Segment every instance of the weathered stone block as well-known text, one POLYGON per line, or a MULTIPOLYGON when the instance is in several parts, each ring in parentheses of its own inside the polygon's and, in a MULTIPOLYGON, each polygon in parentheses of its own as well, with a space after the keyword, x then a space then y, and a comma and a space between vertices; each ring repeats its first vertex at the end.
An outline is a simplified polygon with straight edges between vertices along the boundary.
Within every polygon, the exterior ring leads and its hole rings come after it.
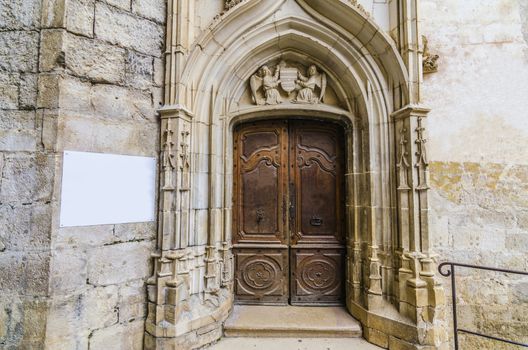
POLYGON ((166 14, 166 1, 162 0, 132 0, 132 11, 143 17, 153 20, 160 23, 164 23, 166 14))
POLYGON ((42 28, 57 28, 64 27, 65 14, 66 6, 66 0, 42 0, 42 11, 41 24, 42 28))
POLYGON ((70 115, 62 124, 63 135, 59 149, 82 149, 97 152, 128 154, 151 156, 156 156, 157 142, 159 132, 155 123, 139 122, 131 122, 126 123, 121 120, 105 120, 92 118, 80 117, 70 115))
POLYGON ((18 71, 25 72, 37 72, 38 54, 38 49, 39 33, 34 31, 5 31, 0 33, 0 70, 10 71, 14 72, 18 71))
POLYGON ((162 40, 163 34, 163 26, 154 23, 148 20, 138 18, 128 13, 111 7, 102 3, 96 3, 95 34, 97 37, 115 44, 128 48, 132 48, 142 53, 158 57, 161 55, 162 40))
POLYGON ((85 311, 84 297, 81 293, 64 298, 56 298, 51 301, 47 320, 46 331, 45 348, 49 349, 66 350, 73 349, 88 350, 88 341, 89 331, 85 325, 85 311))
POLYGON ((57 114, 48 110, 40 110, 38 116, 38 117, 41 122, 41 143, 45 151, 56 151, 57 132, 58 122, 58 118, 57 114))
POLYGON ((113 286, 95 288, 90 287, 80 294, 54 298, 51 305, 48 319, 46 341, 48 348, 53 349, 87 349, 89 335, 92 330, 107 327, 117 323, 117 287, 113 286))
POLYGON ((64 57, 65 55, 63 46, 64 44, 64 38, 66 34, 66 31, 61 29, 49 29, 41 31, 40 56, 40 71, 44 72, 48 72, 56 69, 60 69, 64 67, 64 57))
POLYGON ((384 348, 388 348, 389 341, 389 337, 387 334, 375 329, 371 328, 365 327, 363 331, 363 335, 365 339, 374 344, 384 348))
POLYGON ((68 0, 66 5, 65 26, 68 31, 74 33, 89 37, 93 37, 94 15, 95 0, 68 0))
POLYGON ((113 243, 114 241, 114 225, 97 225, 93 226, 67 227, 59 227, 54 240, 54 248, 60 249, 83 248, 83 249, 97 247, 113 243))
POLYGON ((87 83, 75 78, 68 76, 66 76, 60 79, 60 98, 59 102, 61 110, 66 111, 70 110, 79 113, 89 113, 93 111, 90 99, 90 94, 91 84, 87 83))
POLYGON ((123 243, 115 244, 94 249, 88 253, 88 280, 91 285, 107 285, 121 283, 133 280, 142 279, 148 277, 150 270, 149 265, 152 246, 151 242, 134 242, 130 243, 123 243))
POLYGON ((35 128, 35 111, 21 110, 0 110, 0 129, 4 130, 15 129, 31 129, 35 128))
POLYGON ((124 350, 143 350, 143 344, 144 322, 140 320, 133 322, 114 325, 114 326, 94 331, 90 340, 90 349, 101 349, 124 350))
POLYGON ((37 92, 37 74, 27 73, 29 74, 21 74, 20 77, 19 103, 19 107, 22 109, 32 109, 36 108, 37 92))
POLYGON ((136 241, 143 240, 151 240, 155 239, 157 226, 155 222, 147 222, 143 223, 116 224, 114 230, 114 235, 115 241, 122 242, 136 241))
MULTIPOLYGON (((0 96, 3 96, 0 100, 0 109, 18 109, 18 96, 19 82, 18 84, 19 74, 0 73, 0 96)), ((0 63, 1 61, 1 55, 0 57, 0 63)))
POLYGON ((79 77, 86 77, 95 82, 100 82, 119 83, 124 79, 125 69, 125 50, 106 43, 99 40, 89 39, 69 34, 66 38, 65 42, 65 64, 67 69, 71 70, 73 74, 79 77))
POLYGON ((114 6, 127 11, 130 11, 131 5, 131 0, 103 0, 110 5, 114 6))
POLYGON ((47 108, 49 109, 58 108, 59 104, 59 84, 61 77, 56 74, 41 74, 39 78, 38 86, 39 86, 38 90, 37 105, 40 108, 47 108))
POLYGON ((128 322, 146 317, 146 307, 147 309, 146 300, 146 287, 143 280, 137 280, 120 287, 119 292, 119 301, 118 305, 119 313, 119 323, 128 322))
POLYGON ((127 50, 126 69, 126 84, 142 89, 146 89, 153 85, 153 71, 154 70, 153 63, 154 58, 150 56, 137 53, 138 52, 127 50))
POLYGON ((46 330, 47 302, 35 299, 32 297, 17 297, 3 296, 0 301, 0 344, 3 349, 42 349, 46 330))
POLYGON ((151 87, 150 89, 152 97, 153 107, 155 110, 162 107, 163 105, 163 97, 164 99, 163 93, 163 89, 160 87, 151 87))
POLYGON ((61 249, 53 251, 50 267, 50 291, 52 295, 61 295, 78 291, 86 288, 87 270, 87 260, 85 251, 78 249, 61 249))
POLYGON ((0 206, 0 226, 2 229, 0 232, 0 239, 8 250, 14 251, 31 250, 35 251, 42 250, 46 250, 49 248, 51 231, 51 216, 52 212, 51 205, 39 204, 34 205, 8 206, 0 206))
POLYGON ((30 28, 38 27, 40 20, 40 0, 0 0, 0 29, 5 30, 13 30, 31 27, 30 28))
POLYGON ((90 330, 98 329, 107 327, 117 323, 118 321, 118 286, 108 286, 104 287, 91 288, 86 292, 84 309, 85 311, 86 323, 86 327, 90 330))
POLYGON ((91 104, 99 116, 119 120, 140 120, 144 119, 155 120, 155 112, 152 103, 152 97, 150 93, 144 91, 117 86, 102 84, 97 84, 91 89, 90 96, 91 104))
POLYGON ((157 86, 163 86, 165 78, 165 67, 164 60, 161 58, 154 58, 154 84, 157 86))
POLYGON ((46 296, 48 291, 49 267, 49 253, 35 253, 13 252, 5 251, 0 256, 0 285, 3 293, 8 293, 39 296, 46 296))
POLYGON ((41 200, 50 200, 51 196, 54 174, 54 157, 38 153, 30 156, 9 156, 5 158, 5 163, 3 173, 3 180, 0 185, 0 202, 17 203, 30 203, 41 200))
POLYGON ((36 151, 36 147, 37 135, 35 130, 18 130, 8 130, 0 131, 0 151, 25 151, 29 152, 36 151))

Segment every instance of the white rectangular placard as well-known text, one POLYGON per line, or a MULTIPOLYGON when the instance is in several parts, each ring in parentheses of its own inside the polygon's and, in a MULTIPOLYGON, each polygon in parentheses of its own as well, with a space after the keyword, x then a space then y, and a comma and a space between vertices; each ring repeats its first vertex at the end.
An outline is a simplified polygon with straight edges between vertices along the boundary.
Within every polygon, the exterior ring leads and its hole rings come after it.
POLYGON ((156 177, 156 158, 147 157, 66 151, 64 155, 62 185, 60 221, 60 227, 141 222, 154 221, 155 217, 156 177))

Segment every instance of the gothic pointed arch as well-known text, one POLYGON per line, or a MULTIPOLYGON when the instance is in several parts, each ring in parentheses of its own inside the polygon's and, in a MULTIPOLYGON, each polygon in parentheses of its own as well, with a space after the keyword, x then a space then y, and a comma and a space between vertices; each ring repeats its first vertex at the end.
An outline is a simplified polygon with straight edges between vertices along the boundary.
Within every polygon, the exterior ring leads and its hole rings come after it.
POLYGON ((157 251, 153 254, 154 274, 148 282, 149 312, 146 329, 145 348, 154 349, 181 342, 190 342, 197 346, 207 342, 207 338, 195 338, 202 326, 217 330, 212 337, 221 336, 221 325, 232 304, 233 257, 231 252, 232 142, 233 125, 240 121, 292 115, 314 116, 341 121, 346 126, 347 228, 347 306, 351 314, 362 322, 367 340, 386 346, 393 337, 394 348, 401 345, 440 347, 443 341, 438 313, 443 301, 442 289, 434 275, 435 256, 430 252, 427 231, 427 160, 425 156, 424 123, 428 110, 417 105, 419 94, 414 60, 366 14, 347 0, 248 0, 234 3, 194 40, 185 30, 185 5, 189 0, 170 0, 168 12, 165 105, 160 111, 161 119, 160 213, 157 251), (288 74, 304 76, 311 68, 316 87, 301 95, 293 77, 289 86, 276 84, 269 96, 263 95, 264 76, 278 81, 281 74, 285 81, 288 74))

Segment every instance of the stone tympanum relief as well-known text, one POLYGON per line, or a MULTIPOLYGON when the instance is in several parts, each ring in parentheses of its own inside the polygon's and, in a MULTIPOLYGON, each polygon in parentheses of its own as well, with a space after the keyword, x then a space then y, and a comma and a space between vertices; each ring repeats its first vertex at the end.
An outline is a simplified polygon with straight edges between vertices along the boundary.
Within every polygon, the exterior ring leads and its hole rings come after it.
POLYGON ((327 88, 327 77, 325 73, 320 71, 316 65, 311 65, 306 69, 300 65, 289 64, 284 61, 282 61, 272 69, 267 65, 262 66, 250 79, 251 98, 254 105, 276 105, 285 102, 307 104, 317 104, 325 102, 324 100, 327 88))

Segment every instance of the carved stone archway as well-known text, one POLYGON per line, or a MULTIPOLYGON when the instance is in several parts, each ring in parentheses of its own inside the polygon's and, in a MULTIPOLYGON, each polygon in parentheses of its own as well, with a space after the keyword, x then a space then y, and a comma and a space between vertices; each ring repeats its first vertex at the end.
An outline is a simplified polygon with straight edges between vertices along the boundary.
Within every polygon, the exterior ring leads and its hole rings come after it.
POLYGON ((399 50, 396 44, 361 11, 345 0, 249 0, 238 3, 223 14, 193 43, 185 28, 189 0, 170 0, 169 5, 165 106, 160 110, 162 139, 158 249, 154 254, 154 273, 148 282, 149 313, 146 326, 145 349, 178 349, 203 345, 221 336, 222 325, 232 305, 233 264, 231 250, 232 127, 236 120, 294 115, 339 119, 348 123, 347 144, 349 157, 347 161, 347 308, 363 324, 365 339, 387 348, 441 348, 446 341, 441 317, 443 290, 435 277, 434 256, 430 250, 427 227, 427 162, 425 149, 424 124, 428 110, 418 106, 421 67, 418 30, 407 27, 414 2, 401 0, 399 50), (249 82, 263 65, 273 66, 282 61, 301 67, 314 65, 324 74, 328 84, 327 98, 318 103, 255 104, 249 82))

